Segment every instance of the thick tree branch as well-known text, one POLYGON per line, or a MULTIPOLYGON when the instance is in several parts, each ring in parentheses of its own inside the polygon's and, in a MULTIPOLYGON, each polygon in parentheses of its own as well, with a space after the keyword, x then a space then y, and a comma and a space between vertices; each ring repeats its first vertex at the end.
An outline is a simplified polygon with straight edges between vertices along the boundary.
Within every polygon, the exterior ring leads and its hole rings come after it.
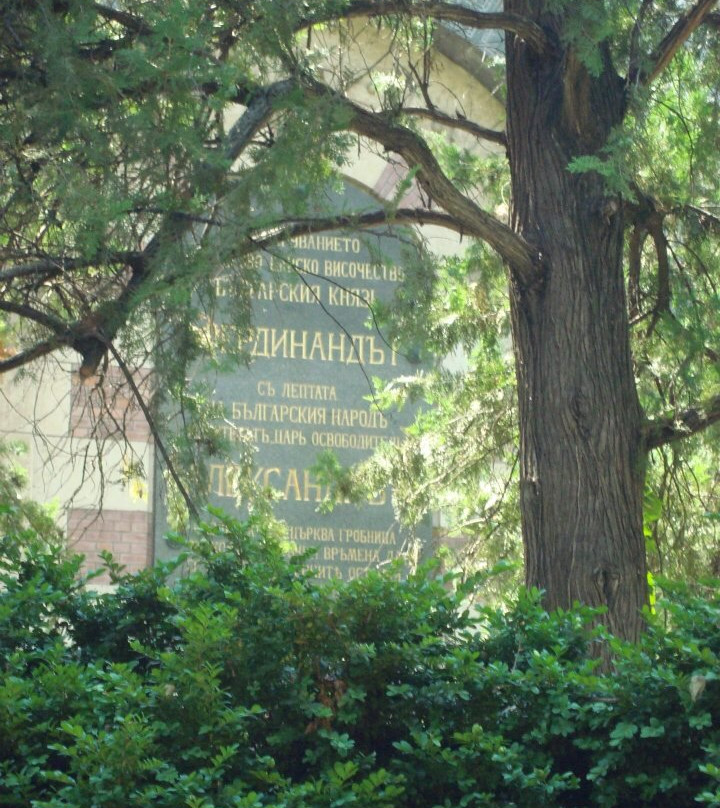
POLYGON ((0 300, 0 311, 5 311, 20 317, 26 320, 31 320, 46 328, 59 336, 67 333, 68 325, 63 320, 46 312, 43 312, 29 306, 12 302, 13 301, 0 300))
POLYGON ((8 365, 0 366, 6 370, 19 366, 48 353, 54 348, 71 347, 81 354, 83 361, 79 371, 81 377, 89 377, 95 373, 100 362, 106 353, 108 340, 113 337, 124 323, 129 310, 129 304, 124 310, 120 305, 121 298, 107 302, 74 322, 67 322, 58 317, 47 312, 39 311, 29 306, 0 299, 0 310, 34 322, 53 332, 55 338, 40 343, 22 354, 7 360, 8 365))
POLYGON ((353 131, 402 156, 407 165, 417 169, 415 179, 434 202, 456 219, 458 228, 469 235, 482 239, 500 254, 524 284, 531 285, 538 279, 541 269, 541 259, 535 250, 505 224, 485 211, 459 191, 445 175, 429 147, 420 136, 408 129, 395 123, 386 114, 372 112, 316 82, 308 81, 306 86, 309 91, 317 95, 332 95, 335 102, 346 109, 350 117, 348 127, 353 131))
MULTIPOLYGON (((420 0, 353 0, 339 11, 337 9, 301 17, 295 25, 298 30, 320 23, 332 22, 341 19, 366 18, 402 14, 433 19, 444 22, 453 22, 478 30, 504 30, 514 34, 528 43, 540 54, 546 53, 551 47, 551 42, 543 28, 528 18, 518 14, 481 12, 455 3, 420 0)), ((104 18, 121 25, 127 30, 138 35, 149 35, 154 31, 141 17, 100 3, 93 3, 92 8, 104 18)), ((261 14, 254 18, 259 20, 261 14)))
POLYGON ((281 98, 297 88, 297 82, 291 78, 278 81, 259 92, 248 102, 246 110, 231 128, 228 134, 224 151, 227 158, 231 160, 237 159, 252 139, 272 115, 275 103, 281 98))
MULTIPOLYGON (((650 56, 650 66, 637 76, 638 83, 645 85, 652 83, 664 70, 677 52, 697 28, 705 21, 717 4, 718 0, 697 0, 694 6, 680 17, 650 56)), ((631 81, 636 77, 631 76, 631 81)))
POLYGON ((640 281, 641 261, 642 251, 645 239, 647 235, 647 231, 643 224, 636 223, 630 236, 629 243, 628 288, 629 315, 631 322, 640 315, 640 281))
MULTIPOLYGON (((154 259, 163 247, 179 241, 187 235, 196 223, 193 219, 168 215, 142 253, 129 254, 127 262, 132 271, 129 281, 119 296, 103 310, 95 312, 93 318, 95 328, 82 334, 72 345, 83 357, 81 375, 88 376, 94 373, 107 350, 107 345, 111 343, 128 318, 135 304, 139 289, 151 279, 154 259)), ((246 110, 228 133, 223 154, 232 162, 240 156, 251 140, 273 113, 275 101, 297 87, 296 81, 284 80, 277 82, 255 95, 246 110)), ((172 279, 165 278, 166 282, 172 283, 172 279)))
MULTIPOLYGON (((337 217, 294 224, 257 241, 251 239, 236 253, 239 257, 261 246, 269 246, 296 235, 335 228, 368 227, 384 223, 437 224, 467 235, 474 235, 485 240, 505 258, 517 272, 529 279, 536 276, 539 262, 531 248, 506 226, 461 194, 445 176, 436 160, 422 139, 407 129, 388 122, 385 115, 368 112, 325 87, 313 82, 312 86, 314 95, 332 93, 337 103, 350 109, 356 121, 355 132, 366 135, 401 154, 409 165, 421 165, 417 179, 437 204, 448 212, 403 209, 394 213, 382 211, 357 217, 337 217)), ((194 223, 168 218, 148 244, 142 255, 134 256, 131 280, 109 310, 97 323, 107 339, 113 340, 132 309, 137 291, 151 277, 154 258, 163 245, 178 241, 189 232, 194 223)), ((247 108, 228 133, 224 153, 230 161, 236 160, 275 111, 277 101, 299 87, 294 78, 277 82, 254 95, 247 108)), ((104 340, 88 333, 79 347, 83 355, 83 371, 92 374, 104 354, 104 340)))
POLYGON ((40 342, 30 348, 15 354, 5 359, 0 361, 0 375, 10 371, 24 366, 43 356, 50 354, 64 343, 56 340, 49 340, 40 342))
POLYGON ((90 45, 84 45, 78 48, 77 57, 94 62, 105 60, 113 56, 116 52, 132 45, 135 37, 128 35, 119 39, 105 39, 90 45))
POLYGON ((425 118, 441 124, 446 127, 465 131, 479 139, 482 139, 502 145, 507 145, 506 136, 504 132, 483 127, 470 120, 459 115, 453 116, 446 114, 435 109, 424 107, 399 108, 398 113, 425 118))
POLYGON ((85 259, 62 257, 50 257, 37 261, 8 267, 0 271, 0 283, 23 277, 32 277, 38 275, 52 277, 62 272, 103 265, 126 264, 139 257, 140 253, 134 251, 117 253, 93 259, 85 259))
POLYGON ((698 408, 691 408, 668 418, 648 421, 645 428, 645 445, 648 450, 658 448, 669 443, 674 442, 698 433, 717 423, 720 423, 720 396, 719 394, 698 408))
MULTIPOLYGON (((381 211, 356 217, 351 216, 305 222, 296 221, 261 240, 261 246, 305 233, 340 227, 371 227, 382 223, 435 224, 486 240, 521 274, 529 278, 536 273, 538 261, 532 249, 507 227, 460 193, 444 175, 432 153, 422 139, 404 127, 392 123, 386 115, 369 112, 322 85, 311 82, 313 95, 332 93, 333 100, 348 110, 354 122, 352 129, 371 138, 401 155, 408 164, 419 167, 418 181, 435 202, 448 212, 403 209, 395 212, 381 211)), ((47 321, 43 323, 57 334, 57 344, 70 345, 83 356, 81 374, 92 375, 135 305, 139 289, 154 277, 153 265, 158 254, 170 244, 180 242, 196 223, 169 214, 142 253, 128 253, 113 257, 131 267, 131 278, 119 296, 74 324, 47 321)), ((255 88, 248 93, 246 109, 227 135, 223 153, 231 163, 237 160, 260 130, 274 115, 279 100, 299 88, 296 79, 283 79, 265 88, 255 88)), ((6 270, 6 281, 14 277, 79 267, 72 259, 66 259, 59 268, 50 261, 10 267, 6 270)), ((259 247, 250 239, 239 255, 259 247)), ((164 281, 172 283, 174 279, 165 277, 164 281)))
POLYGON ((453 217, 436 210, 401 208, 394 211, 382 210, 371 211, 357 215, 345 215, 297 219, 279 224, 271 231, 248 236, 240 243, 233 254, 233 258, 238 259, 253 253, 264 251, 285 243, 296 237, 331 231, 341 231, 367 229, 384 225, 394 225, 439 226, 465 235, 453 217))
POLYGON ((707 230, 715 230, 720 232, 720 216, 712 212, 700 207, 688 204, 677 208, 673 208, 670 212, 677 215, 687 216, 688 214, 692 215, 700 226, 707 230))
POLYGON ((147 36, 152 34, 153 30, 141 17, 101 3, 93 3, 92 7, 100 16, 109 21, 117 23, 132 33, 139 35, 147 36))
POLYGON ((444 22, 453 22, 475 29, 485 29, 502 30, 510 32, 527 42, 538 54, 543 54, 552 48, 552 44, 544 29, 529 18, 511 13, 497 13, 481 12, 460 4, 423 0, 352 0, 339 12, 311 15, 300 21, 299 27, 303 28, 319 22, 327 22, 339 19, 364 18, 398 14, 429 18, 444 22))
POLYGON ((648 231, 654 243, 658 263, 657 274, 657 293, 656 300, 653 310, 653 317, 647 333, 651 334, 662 314, 669 311, 671 299, 670 274, 668 251, 668 244, 663 227, 663 218, 661 214, 656 214, 648 219, 648 231))
POLYGON ((368 229, 382 225, 416 225, 420 226, 435 225, 463 234, 463 229, 459 227, 456 218, 439 211, 419 208, 401 208, 394 211, 382 210, 368 212, 357 215, 345 215, 296 219, 278 226, 278 229, 269 234, 252 237, 242 250, 242 255, 282 243, 298 236, 337 230, 349 230, 368 229))

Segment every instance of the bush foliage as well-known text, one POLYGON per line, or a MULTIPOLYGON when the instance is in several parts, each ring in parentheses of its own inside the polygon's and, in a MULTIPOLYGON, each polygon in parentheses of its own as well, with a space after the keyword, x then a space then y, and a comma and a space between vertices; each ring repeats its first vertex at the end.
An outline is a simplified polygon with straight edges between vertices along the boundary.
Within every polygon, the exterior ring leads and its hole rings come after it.
POLYGON ((182 556, 186 575, 177 576, 179 562, 128 576, 110 564, 117 587, 112 593, 93 594, 78 575, 81 562, 29 531, 4 537, 0 562, 0 650, 0 805, 42 808, 179 808, 284 808, 470 806, 540 808, 544 806, 720 806, 720 668, 720 601, 716 588, 667 587, 641 645, 632 647, 600 634, 588 609, 546 614, 536 592, 523 592, 506 609, 472 606, 482 580, 457 586, 427 569, 403 582, 379 571, 350 583, 313 583, 305 559, 285 559, 280 546, 264 534, 261 525, 218 518, 182 556), (601 674, 590 651, 597 642, 613 643, 616 665, 611 675, 601 674))

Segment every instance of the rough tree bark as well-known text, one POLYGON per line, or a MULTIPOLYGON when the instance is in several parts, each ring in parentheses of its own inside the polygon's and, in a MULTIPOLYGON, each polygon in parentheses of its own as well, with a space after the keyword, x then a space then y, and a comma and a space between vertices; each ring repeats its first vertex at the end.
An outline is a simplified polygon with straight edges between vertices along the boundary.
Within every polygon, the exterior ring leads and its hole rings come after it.
POLYGON ((508 152, 513 186, 513 228, 542 255, 543 270, 530 282, 509 266, 521 433, 521 503, 527 584, 545 590, 547 608, 568 607, 575 601, 608 608, 604 621, 615 634, 636 641, 642 629, 641 609, 647 598, 646 568, 642 518, 642 503, 645 457, 641 412, 632 371, 623 272, 623 236, 622 205, 609 198, 602 178, 592 173, 571 174, 566 166, 574 156, 596 152, 623 115, 623 84, 606 55, 603 72, 595 78, 558 39, 557 20, 550 16, 539 17, 535 0, 506 0, 506 11, 529 16, 556 38, 555 53, 539 58, 521 39, 507 35, 508 152))

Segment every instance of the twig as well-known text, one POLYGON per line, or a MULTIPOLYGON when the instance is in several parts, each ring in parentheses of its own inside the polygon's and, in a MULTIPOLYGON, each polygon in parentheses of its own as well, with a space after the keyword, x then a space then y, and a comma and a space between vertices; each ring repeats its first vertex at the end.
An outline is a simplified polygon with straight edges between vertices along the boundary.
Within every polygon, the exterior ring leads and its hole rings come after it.
POLYGON ((111 341, 105 339, 105 345, 115 360, 128 383, 145 417, 156 445, 193 519, 199 522, 200 516, 198 509, 179 476, 155 425, 154 419, 140 391, 135 382, 130 370, 111 341))

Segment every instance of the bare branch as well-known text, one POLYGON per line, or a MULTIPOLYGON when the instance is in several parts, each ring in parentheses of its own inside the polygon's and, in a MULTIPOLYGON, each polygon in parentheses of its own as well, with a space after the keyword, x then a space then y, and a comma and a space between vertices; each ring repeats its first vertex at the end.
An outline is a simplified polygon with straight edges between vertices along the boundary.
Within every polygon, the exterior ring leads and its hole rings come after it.
POLYGON ((720 396, 719 394, 698 408, 690 408, 676 415, 661 419, 648 421, 645 428, 645 445, 648 450, 654 449, 698 433, 715 424, 720 422, 720 396))
POLYGON ((402 114, 423 117, 441 124, 446 127, 465 131, 478 138, 497 143, 504 146, 508 143, 504 132, 483 127, 468 119, 459 115, 453 116, 443 113, 436 109, 429 109, 425 107, 408 107, 397 110, 402 114))
MULTIPOLYGON (((335 21, 339 19, 368 18, 397 14, 409 14, 416 17, 432 18, 441 21, 458 23, 477 30, 505 30, 528 42, 538 53, 545 53, 551 46, 551 42, 542 27, 528 18, 518 14, 481 12, 455 3, 420 0, 413 2, 406 0, 353 0, 340 11, 334 10, 302 17, 297 21, 296 28, 301 29, 318 23, 335 21)), ((140 35, 150 35, 153 29, 139 16, 99 3, 93 3, 92 7, 105 19, 118 23, 131 32, 140 35)))
MULTIPOLYGON (((374 404, 380 412, 384 412, 377 398, 375 389, 358 349, 349 330, 339 317, 337 317, 323 301, 308 281, 306 275, 308 274, 321 277, 315 273, 302 270, 290 260, 285 261, 307 289, 324 315, 328 317, 353 345, 353 352, 358 362, 359 367, 368 387, 369 394, 374 404)), ((393 350, 379 331, 372 306, 359 296, 370 311, 376 329, 389 349, 393 350)))
POLYGON ((142 411, 154 440, 155 445, 162 457, 191 515, 195 520, 199 522, 199 511, 179 476, 175 467, 170 458, 163 441, 156 427, 154 419, 136 383, 130 370, 111 341, 106 341, 106 348, 112 355, 119 367, 132 391, 135 398, 142 411))
POLYGON ((650 67, 638 75, 638 83, 646 85, 652 83, 664 70, 677 52, 697 28, 705 21, 717 4, 718 0, 697 0, 694 6, 680 17, 650 56, 650 67))
POLYGON ((3 360, 0 360, 0 375, 28 364, 41 357, 49 354, 56 350, 62 344, 58 341, 52 340, 40 342, 28 349, 15 354, 3 360))
POLYGON ((457 23, 475 29, 483 29, 504 30, 514 34, 528 43, 538 53, 543 54, 551 49, 551 42, 543 28, 528 18, 517 14, 481 12, 455 3, 437 2, 429 0, 351 0, 341 12, 328 13, 309 16, 301 20, 299 27, 303 28, 318 22, 327 22, 341 18, 347 19, 402 14, 434 19, 440 21, 457 23))

